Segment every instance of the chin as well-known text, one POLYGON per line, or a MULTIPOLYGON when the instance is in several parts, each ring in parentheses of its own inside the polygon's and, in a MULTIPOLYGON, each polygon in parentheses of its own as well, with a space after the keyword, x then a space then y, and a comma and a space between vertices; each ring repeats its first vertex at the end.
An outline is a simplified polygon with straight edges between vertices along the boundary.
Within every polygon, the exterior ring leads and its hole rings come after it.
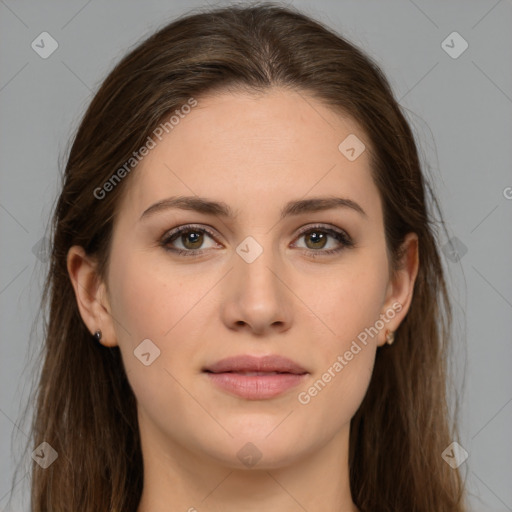
POLYGON ((304 436, 298 431, 285 430, 278 432, 279 427, 274 431, 266 429, 255 432, 254 425, 250 428, 231 432, 233 439, 226 435, 224 441, 213 446, 202 446, 202 452, 207 453, 219 463, 230 469, 267 470, 282 468, 291 465, 308 452, 314 450, 313 446, 308 450, 305 444, 304 436))

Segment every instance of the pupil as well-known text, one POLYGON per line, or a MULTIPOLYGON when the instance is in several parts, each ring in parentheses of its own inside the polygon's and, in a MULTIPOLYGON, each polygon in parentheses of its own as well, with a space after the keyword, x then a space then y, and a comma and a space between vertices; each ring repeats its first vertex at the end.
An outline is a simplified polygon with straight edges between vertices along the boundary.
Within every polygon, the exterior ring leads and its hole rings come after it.
MULTIPOLYGON (((201 245, 201 240, 202 234, 200 234, 196 232, 188 232, 190 233, 184 235, 184 240, 185 240, 184 244, 187 248, 188 245, 193 244, 191 245, 197 244, 201 245)), ((196 247, 191 247, 194 248, 196 247)))
POLYGON ((320 243, 321 247, 326 244, 322 244, 322 242, 325 242, 325 236, 323 233, 313 232, 310 235, 311 238, 317 238, 317 240, 312 242, 314 243, 312 244, 316 244, 320 243))

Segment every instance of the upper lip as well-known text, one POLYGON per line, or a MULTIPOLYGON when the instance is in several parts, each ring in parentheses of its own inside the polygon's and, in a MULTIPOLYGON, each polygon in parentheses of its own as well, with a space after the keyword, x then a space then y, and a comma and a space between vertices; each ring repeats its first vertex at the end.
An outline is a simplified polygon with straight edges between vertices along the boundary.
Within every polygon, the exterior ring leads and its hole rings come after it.
POLYGON ((215 373, 236 372, 276 372, 298 374, 309 373, 297 363, 285 357, 276 355, 269 355, 260 357, 248 355, 241 355, 226 358, 204 368, 203 371, 215 373))

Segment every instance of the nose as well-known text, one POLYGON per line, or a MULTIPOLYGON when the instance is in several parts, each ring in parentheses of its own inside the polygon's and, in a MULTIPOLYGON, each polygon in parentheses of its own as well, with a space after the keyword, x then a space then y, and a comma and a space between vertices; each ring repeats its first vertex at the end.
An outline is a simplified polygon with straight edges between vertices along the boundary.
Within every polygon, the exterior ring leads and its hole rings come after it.
POLYGON ((227 281, 222 306, 222 315, 225 325, 232 330, 245 331, 258 335, 265 335, 288 330, 292 323, 292 303, 293 295, 287 286, 284 267, 280 262, 278 256, 269 249, 264 249, 262 253, 253 261, 249 263, 237 254, 233 258, 234 269, 226 276, 227 281))

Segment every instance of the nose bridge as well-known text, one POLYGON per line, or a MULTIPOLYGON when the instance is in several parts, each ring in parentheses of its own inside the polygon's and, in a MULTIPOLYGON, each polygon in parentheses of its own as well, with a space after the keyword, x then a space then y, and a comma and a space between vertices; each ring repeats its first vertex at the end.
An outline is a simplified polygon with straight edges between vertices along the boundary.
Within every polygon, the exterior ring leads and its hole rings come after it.
POLYGON ((282 266, 279 260, 279 254, 273 248, 271 235, 267 233, 266 235, 259 235, 257 240, 255 237, 249 236, 241 242, 237 248, 238 262, 236 259, 235 272, 243 288, 250 289, 253 294, 270 296, 279 293, 279 281, 275 275, 282 266))
POLYGON ((278 323, 282 326, 289 323, 290 310, 287 302, 290 298, 286 295, 286 288, 279 277, 285 270, 279 257, 279 251, 274 250, 271 234, 254 237, 248 237, 239 244, 234 263, 234 268, 231 274, 232 285, 230 297, 226 300, 232 304, 227 308, 231 313, 229 322, 238 324, 242 323, 247 324, 255 330, 262 331, 274 324, 278 323))

